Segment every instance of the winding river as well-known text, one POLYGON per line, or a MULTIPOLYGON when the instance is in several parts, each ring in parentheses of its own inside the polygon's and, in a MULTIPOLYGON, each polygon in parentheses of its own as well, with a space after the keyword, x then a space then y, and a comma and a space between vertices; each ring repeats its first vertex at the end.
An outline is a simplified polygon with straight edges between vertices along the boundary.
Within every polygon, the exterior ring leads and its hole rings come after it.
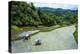
POLYGON ((18 53, 23 52, 30 52, 43 51, 47 51, 58 50, 62 50, 73 49, 77 49, 77 45, 75 41, 73 35, 74 30, 75 32, 75 26, 73 25, 74 26, 69 26, 56 29, 49 32, 41 32, 37 34, 32 36, 30 40, 25 40, 27 41, 20 40, 12 42, 12 52, 14 53, 17 52, 15 53, 20 52, 18 53), (39 38, 39 36, 42 40, 42 44, 38 46, 35 46, 35 39, 39 38))

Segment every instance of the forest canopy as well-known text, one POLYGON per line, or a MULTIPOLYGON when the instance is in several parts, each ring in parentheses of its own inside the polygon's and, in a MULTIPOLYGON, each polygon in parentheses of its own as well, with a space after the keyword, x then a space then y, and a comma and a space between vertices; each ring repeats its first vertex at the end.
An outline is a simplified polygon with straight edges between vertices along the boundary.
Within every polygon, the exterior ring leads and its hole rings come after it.
POLYGON ((11 25, 22 26, 33 26, 38 27, 40 25, 45 26, 49 26, 47 27, 54 25, 58 25, 56 24, 60 25, 64 25, 65 24, 66 25, 73 24, 77 23, 78 19, 77 13, 78 15, 77 11, 78 13, 78 10, 73 10, 65 9, 57 8, 57 9, 46 7, 35 7, 33 3, 31 1, 31 3, 16 1, 12 1, 10 2, 11 6, 10 4, 11 8, 11 25))

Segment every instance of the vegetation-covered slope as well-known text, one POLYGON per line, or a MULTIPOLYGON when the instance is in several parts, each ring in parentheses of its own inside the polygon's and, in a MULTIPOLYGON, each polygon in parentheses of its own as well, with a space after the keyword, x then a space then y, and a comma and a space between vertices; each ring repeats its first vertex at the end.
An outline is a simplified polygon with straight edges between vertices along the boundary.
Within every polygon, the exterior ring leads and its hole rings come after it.
POLYGON ((62 25, 63 24, 75 24, 73 23, 77 22, 77 10, 72 11, 74 10, 65 10, 60 8, 56 9, 45 7, 43 8, 35 7, 33 3, 29 3, 16 1, 12 1, 11 4, 11 24, 14 25, 18 25, 16 26, 20 25, 33 26, 38 27, 39 25, 50 26, 58 24, 62 25))

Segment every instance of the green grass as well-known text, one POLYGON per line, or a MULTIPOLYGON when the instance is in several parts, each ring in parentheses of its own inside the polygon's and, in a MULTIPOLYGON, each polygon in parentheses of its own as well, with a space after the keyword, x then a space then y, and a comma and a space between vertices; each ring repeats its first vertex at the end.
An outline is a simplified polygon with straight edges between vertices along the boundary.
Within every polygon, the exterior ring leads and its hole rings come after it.
POLYGON ((31 27, 26 26, 28 27, 21 27, 24 31, 28 31, 35 30, 40 30, 40 32, 47 32, 60 27, 59 25, 55 25, 53 26, 48 27, 46 26, 42 26, 34 27, 33 26, 31 27))
POLYGON ((56 29, 60 27, 59 25, 54 25, 56 26, 45 27, 37 28, 41 31, 39 32, 46 32, 56 29))
POLYGON ((74 33, 74 37, 77 44, 78 44, 78 32, 76 30, 74 33))
POLYGON ((78 45, 78 26, 76 24, 75 28, 76 26, 76 30, 73 35, 74 35, 75 40, 78 45))
POLYGON ((18 36, 19 34, 23 29, 13 25, 12 27, 11 25, 11 40, 14 40, 20 37, 18 36))

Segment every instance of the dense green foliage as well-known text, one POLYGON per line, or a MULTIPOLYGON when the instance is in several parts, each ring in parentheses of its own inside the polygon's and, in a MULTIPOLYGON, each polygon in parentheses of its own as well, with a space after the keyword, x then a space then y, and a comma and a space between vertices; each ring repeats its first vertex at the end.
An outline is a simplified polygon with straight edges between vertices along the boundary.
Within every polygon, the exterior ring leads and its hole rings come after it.
POLYGON ((40 25, 46 26, 50 26, 59 24, 60 25, 65 25, 63 24, 67 25, 77 23, 77 10, 66 10, 59 8, 55 9, 46 7, 40 8, 42 7, 35 7, 33 3, 29 3, 16 1, 12 1, 11 4, 11 23, 12 25, 21 26, 33 26, 38 27, 40 25))

